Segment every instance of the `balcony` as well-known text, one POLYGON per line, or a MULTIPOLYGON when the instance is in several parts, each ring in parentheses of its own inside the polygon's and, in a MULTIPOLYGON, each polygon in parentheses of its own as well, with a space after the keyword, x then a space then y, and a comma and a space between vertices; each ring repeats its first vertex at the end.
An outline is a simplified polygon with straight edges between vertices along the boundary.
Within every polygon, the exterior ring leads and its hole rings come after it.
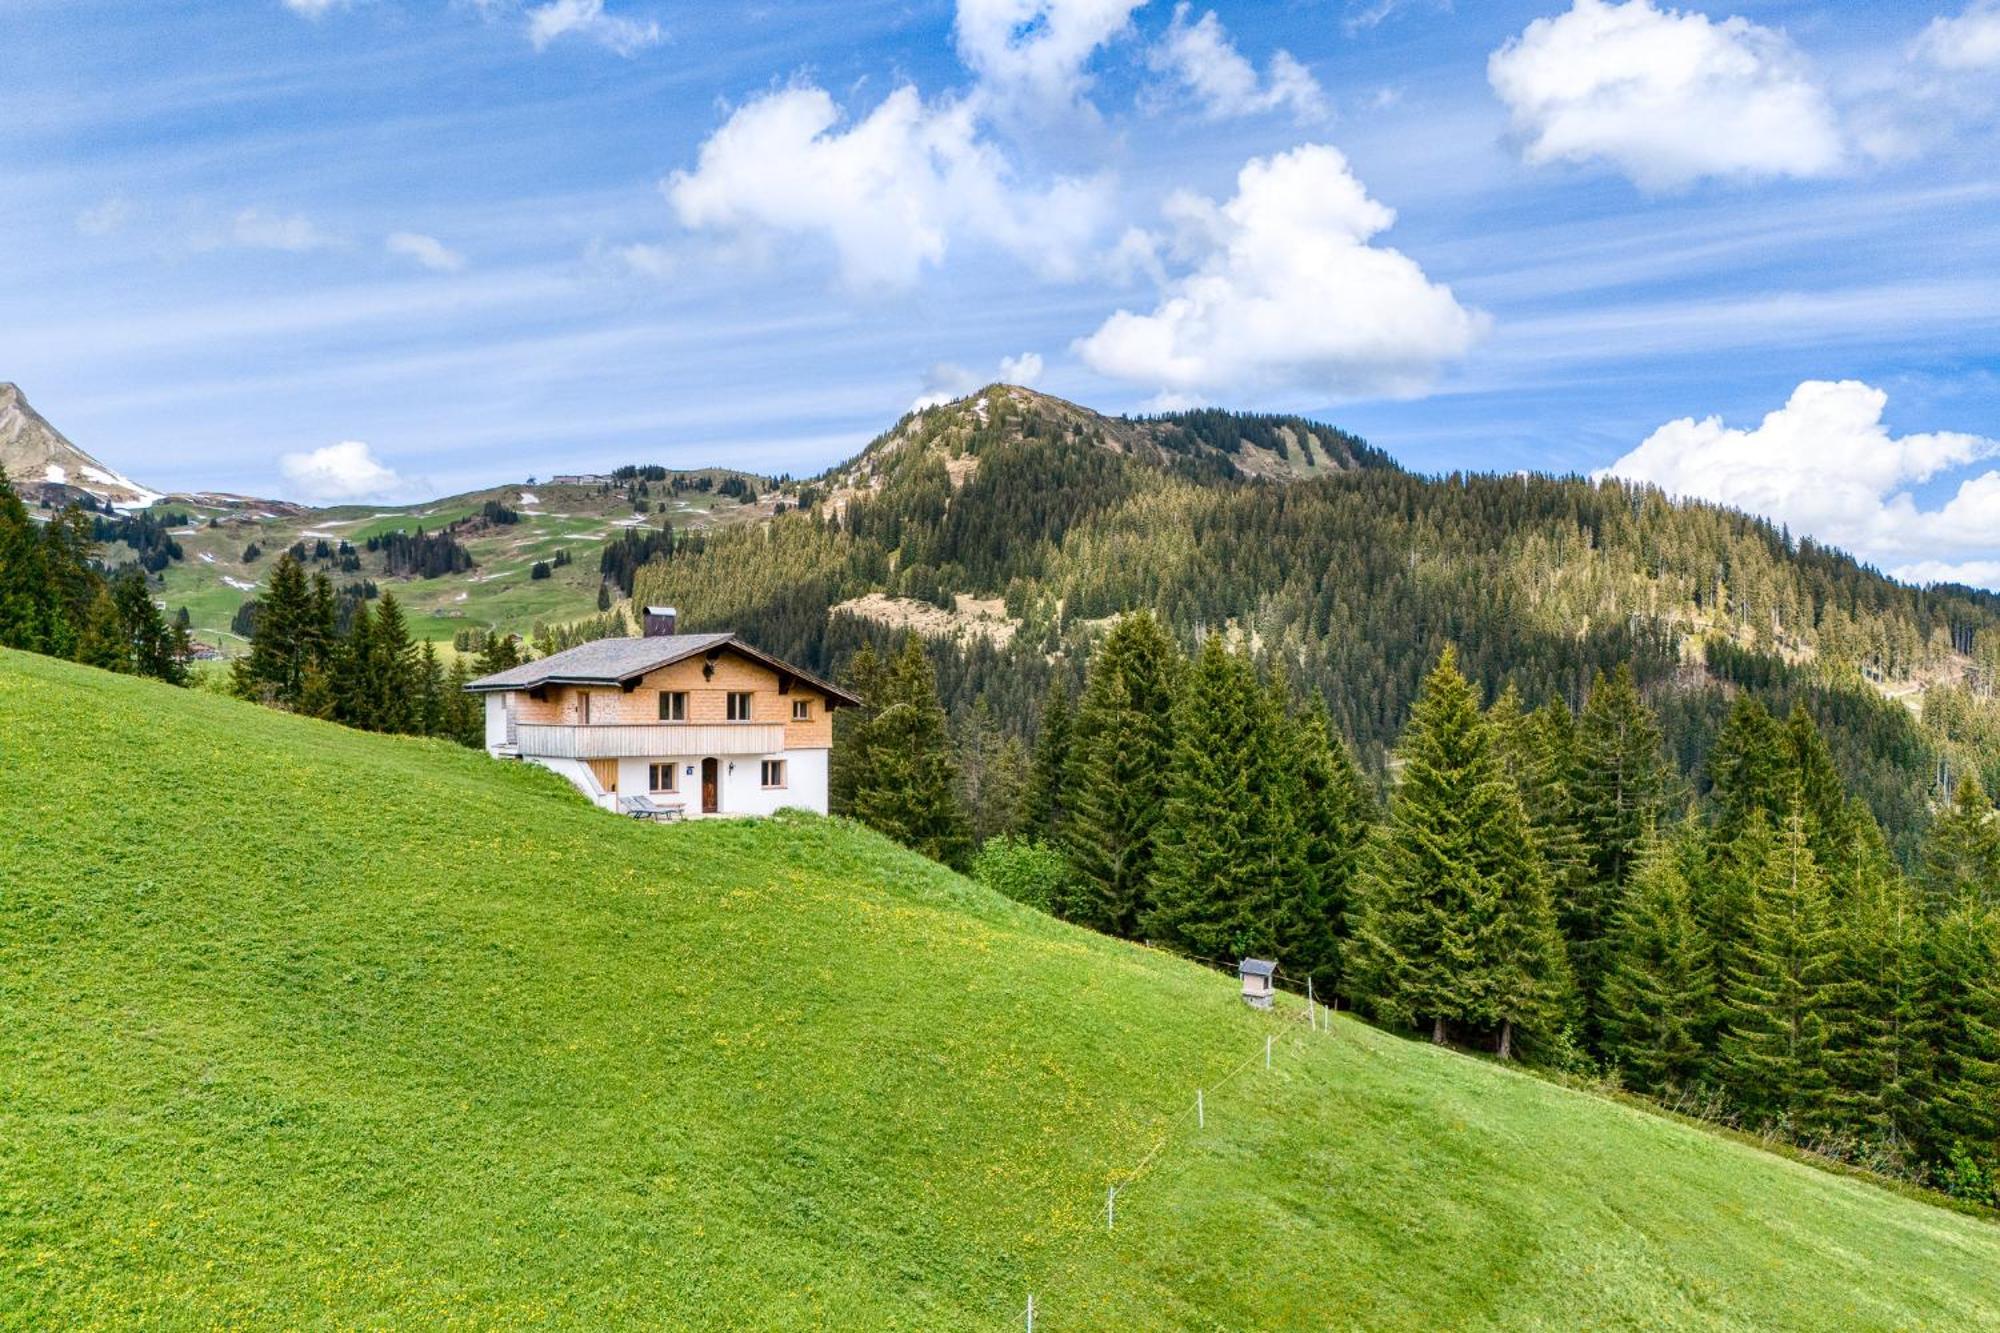
POLYGON ((632 757, 674 758, 731 755, 762 755, 780 753, 785 747, 783 724, 607 724, 573 725, 517 723, 511 728, 520 756, 532 758, 601 759, 632 757))

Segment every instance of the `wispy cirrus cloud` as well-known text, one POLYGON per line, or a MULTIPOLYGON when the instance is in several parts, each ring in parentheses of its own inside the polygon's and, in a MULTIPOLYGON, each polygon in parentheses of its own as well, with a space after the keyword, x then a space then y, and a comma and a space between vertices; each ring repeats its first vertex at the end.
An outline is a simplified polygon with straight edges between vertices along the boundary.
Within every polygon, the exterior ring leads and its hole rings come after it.
POLYGON ((665 33, 657 21, 636 19, 608 12, 603 0, 550 0, 526 11, 528 39, 537 51, 544 50, 553 43, 566 38, 587 40, 623 56, 630 56, 665 41, 665 33))
POLYGON ((252 207, 242 210, 235 216, 226 233, 227 241, 239 247, 301 253, 330 248, 340 244, 339 237, 323 229, 303 214, 280 215, 252 207))
POLYGON ((1167 33, 1148 53, 1148 63, 1155 71, 1167 75, 1213 119, 1224 119, 1286 110, 1301 121, 1324 120, 1331 111, 1327 97, 1312 73, 1286 50, 1274 52, 1262 77, 1237 47, 1215 12, 1209 11, 1190 23, 1191 6, 1184 1, 1176 5, 1167 33))
POLYGON ((435 237, 426 234, 404 231, 391 233, 385 240, 385 248, 390 254, 411 260, 423 267, 438 272, 455 272, 463 270, 466 265, 465 257, 435 237))

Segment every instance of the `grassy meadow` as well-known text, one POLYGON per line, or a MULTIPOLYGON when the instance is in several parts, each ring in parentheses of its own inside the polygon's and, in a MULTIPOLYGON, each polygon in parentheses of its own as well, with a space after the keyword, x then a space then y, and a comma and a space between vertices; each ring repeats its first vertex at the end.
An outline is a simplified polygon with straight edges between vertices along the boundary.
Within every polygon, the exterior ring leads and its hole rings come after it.
MULTIPOLYGON (((170 613, 186 606, 196 637, 234 655, 247 646, 231 629, 232 616, 267 577, 283 551, 297 541, 348 541, 361 552, 362 571, 331 574, 336 585, 371 579, 402 601, 413 637, 447 642, 460 629, 475 628, 526 635, 537 622, 562 623, 594 614, 600 580, 599 555, 605 542, 619 538, 636 517, 622 493, 589 486, 511 485, 415 506, 349 506, 286 512, 178 497, 157 506, 163 512, 190 515, 193 524, 175 532, 185 558, 166 567, 158 597, 170 613), (365 552, 366 539, 398 530, 434 532, 456 521, 477 516, 486 500, 499 500, 522 514, 519 523, 467 531, 462 541, 478 565, 469 572, 435 578, 386 577, 381 555, 365 552), (573 561, 540 581, 531 577, 532 566, 567 548, 573 561), (241 559, 252 542, 263 552, 256 562, 241 559)), ((662 498, 668 512, 644 516, 647 527, 669 518, 679 530, 700 531, 769 516, 771 503, 744 505, 732 498, 690 491, 662 498)))
POLYGON ((845 823, 807 817, 652 828, 592 811, 554 776, 439 743, 366 735, 220 698, 0 652, 0 1327, 152 1326, 1016 1328, 1032 1291, 1041 1328, 1301 1328, 1962 1329, 2000 1326, 2000 1227, 1602 1099, 1343 1021, 1312 1031, 1295 1004, 1266 1016, 1242 1008, 1233 978, 1042 918, 845 823), (1122 1181, 1115 1232, 1105 1229, 1105 1188, 1122 1181))

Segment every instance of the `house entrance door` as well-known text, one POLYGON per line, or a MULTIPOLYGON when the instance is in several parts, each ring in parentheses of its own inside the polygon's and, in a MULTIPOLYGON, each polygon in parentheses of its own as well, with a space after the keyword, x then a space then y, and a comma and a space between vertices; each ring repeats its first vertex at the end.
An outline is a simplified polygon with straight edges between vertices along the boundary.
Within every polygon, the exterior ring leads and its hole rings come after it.
POLYGON ((702 810, 706 815, 719 812, 719 783, 718 760, 711 757, 703 760, 701 769, 702 799, 702 810))

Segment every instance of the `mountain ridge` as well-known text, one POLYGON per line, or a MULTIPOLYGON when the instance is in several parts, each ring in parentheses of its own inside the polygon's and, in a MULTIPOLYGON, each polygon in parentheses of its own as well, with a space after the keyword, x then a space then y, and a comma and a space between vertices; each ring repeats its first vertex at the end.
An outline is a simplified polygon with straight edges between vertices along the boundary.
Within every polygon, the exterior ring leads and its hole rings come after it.
POLYGON ((165 496, 148 488, 113 470, 75 444, 34 409, 16 383, 0 381, 0 467, 27 499, 60 504, 82 495, 121 508, 146 508, 165 496))

